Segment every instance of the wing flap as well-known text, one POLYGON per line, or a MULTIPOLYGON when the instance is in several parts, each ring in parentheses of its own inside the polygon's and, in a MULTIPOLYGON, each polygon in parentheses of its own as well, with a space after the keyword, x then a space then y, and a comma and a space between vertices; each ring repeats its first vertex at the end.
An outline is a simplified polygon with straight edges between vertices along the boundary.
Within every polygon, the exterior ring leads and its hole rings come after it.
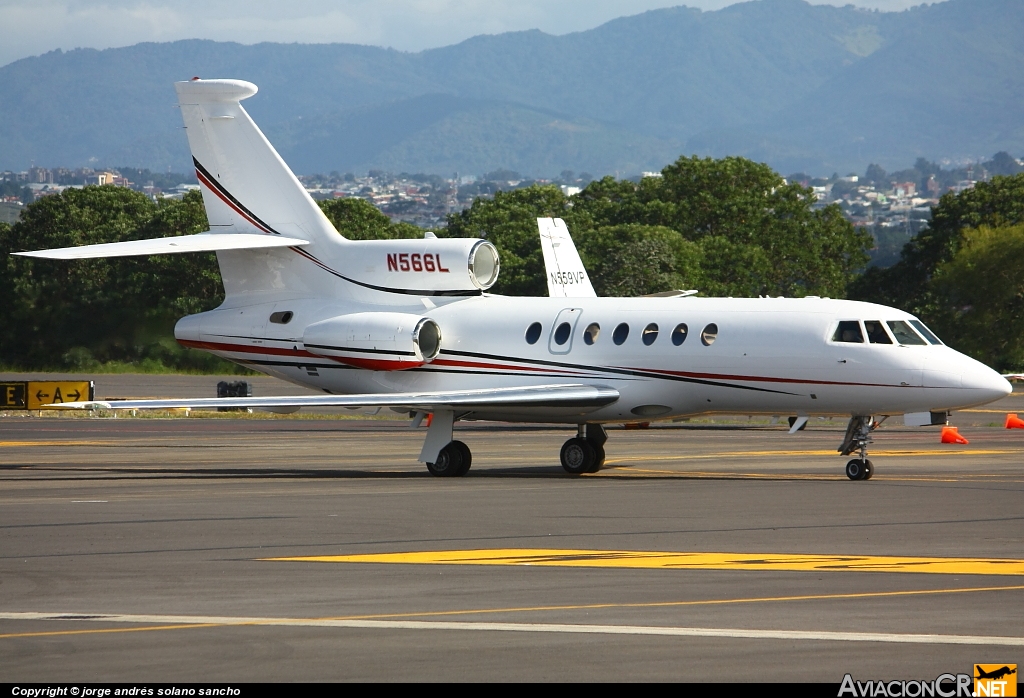
POLYGON ((266 408, 334 407, 400 407, 412 410, 431 411, 440 409, 467 410, 503 409, 521 407, 541 407, 595 409, 614 402, 620 397, 618 391, 610 387, 575 384, 558 384, 522 387, 431 392, 419 392, 349 395, 312 395, 268 397, 170 399, 68 402, 46 406, 70 409, 175 409, 179 408, 210 409, 221 407, 266 408))
POLYGON ((63 260, 184 253, 300 246, 310 244, 306 240, 275 235, 240 233, 217 233, 207 232, 193 235, 100 244, 26 252, 12 253, 19 256, 63 260))

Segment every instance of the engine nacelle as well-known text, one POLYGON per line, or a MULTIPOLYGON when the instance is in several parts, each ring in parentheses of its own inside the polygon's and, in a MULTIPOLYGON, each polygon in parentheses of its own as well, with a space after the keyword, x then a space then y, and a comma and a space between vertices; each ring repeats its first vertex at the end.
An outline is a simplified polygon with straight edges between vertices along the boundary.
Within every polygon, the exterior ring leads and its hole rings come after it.
POLYGON ((371 370, 401 370, 420 366, 433 360, 439 353, 441 342, 441 331, 436 322, 430 318, 408 313, 376 312, 365 312, 342 315, 310 325, 303 334, 303 342, 306 350, 317 355, 331 358, 350 365, 371 370))
POLYGON ((466 295, 477 294, 491 287, 497 281, 500 265, 497 251, 493 244, 484 240, 468 238, 443 238, 428 237, 424 239, 355 241, 346 248, 345 276, 364 286, 380 290, 421 295, 466 295))

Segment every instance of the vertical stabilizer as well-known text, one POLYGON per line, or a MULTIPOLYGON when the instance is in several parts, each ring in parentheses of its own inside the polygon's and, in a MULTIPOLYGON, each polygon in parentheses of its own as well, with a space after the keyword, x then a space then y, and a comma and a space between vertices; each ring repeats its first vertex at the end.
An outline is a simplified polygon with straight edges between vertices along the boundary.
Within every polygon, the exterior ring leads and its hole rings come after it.
POLYGON ((277 234, 304 239, 313 243, 338 242, 339 235, 264 135, 239 103, 257 93, 255 84, 239 80, 196 80, 174 83, 212 232, 277 234))
POLYGON ((572 298, 589 297, 597 297, 595 292, 564 221, 559 218, 537 218, 538 223, 550 297, 572 298))

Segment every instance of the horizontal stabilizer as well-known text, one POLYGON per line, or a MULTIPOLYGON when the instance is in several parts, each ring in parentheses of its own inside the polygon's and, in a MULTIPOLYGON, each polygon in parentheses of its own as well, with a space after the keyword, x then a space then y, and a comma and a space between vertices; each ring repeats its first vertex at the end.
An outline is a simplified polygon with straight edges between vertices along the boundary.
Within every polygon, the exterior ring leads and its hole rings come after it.
POLYGON ((221 234, 208 232, 193 235, 110 243, 16 253, 14 255, 40 258, 65 260, 95 258, 151 255, 217 251, 300 246, 309 244, 306 240, 275 235, 259 234, 221 234))
POLYGON ((212 409, 220 407, 261 408, 342 407, 399 407, 428 412, 440 409, 473 410, 491 410, 522 407, 551 407, 596 408, 615 402, 619 397, 618 391, 609 387, 572 384, 434 392, 345 395, 312 395, 269 397, 211 398, 66 402, 47 406, 56 408, 77 409, 212 409))

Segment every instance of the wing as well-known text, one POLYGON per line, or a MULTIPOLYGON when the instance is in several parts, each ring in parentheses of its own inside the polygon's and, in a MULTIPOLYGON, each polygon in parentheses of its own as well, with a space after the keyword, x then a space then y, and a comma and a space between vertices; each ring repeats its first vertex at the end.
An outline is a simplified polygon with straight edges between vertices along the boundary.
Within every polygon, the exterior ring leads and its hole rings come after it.
POLYGON ((1002 377, 1008 380, 1024 380, 1024 373, 1013 373, 1009 374, 1002 374, 1002 377))
POLYGON ((547 277, 549 297, 596 297, 596 294, 563 219, 537 218, 547 277))
POLYGON ((270 397, 262 397, 87 401, 61 403, 45 406, 70 409, 152 409, 240 407, 247 408, 355 407, 397 407, 420 411, 451 410, 498 411, 523 407, 577 408, 583 410, 592 410, 614 402, 620 397, 618 391, 610 387, 575 384, 553 384, 536 386, 453 391, 342 395, 313 395, 270 397))
POLYGON ((239 233, 217 233, 207 232, 193 235, 90 245, 26 252, 12 253, 21 256, 64 260, 109 257, 115 257, 182 253, 300 246, 310 244, 305 240, 276 235, 239 233))

